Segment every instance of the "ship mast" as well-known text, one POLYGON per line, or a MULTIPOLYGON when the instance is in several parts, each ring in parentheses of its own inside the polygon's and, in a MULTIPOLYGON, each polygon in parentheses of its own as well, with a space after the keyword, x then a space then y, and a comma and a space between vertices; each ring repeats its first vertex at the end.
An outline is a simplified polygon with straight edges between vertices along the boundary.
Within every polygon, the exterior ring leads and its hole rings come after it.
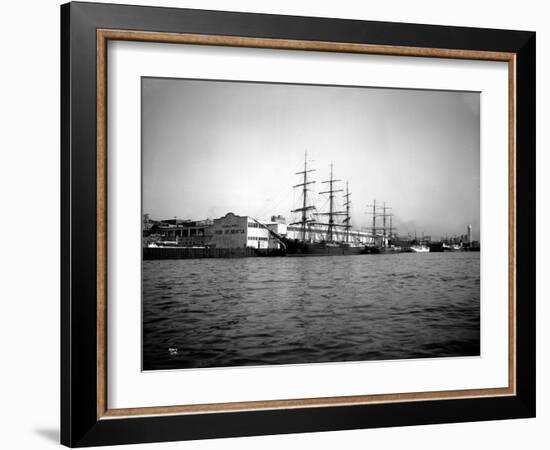
POLYGON ((376 237, 378 232, 381 232, 381 247, 386 247, 386 240, 388 236, 387 229, 387 218, 391 219, 390 220, 389 231, 389 237, 391 237, 393 230, 392 218, 393 214, 388 213, 385 211, 393 209, 391 207, 387 206, 385 201, 382 207, 378 206, 377 208, 376 200, 373 200, 373 205, 367 205, 368 208, 372 208, 372 212, 368 213, 372 215, 372 232, 373 243, 376 243, 376 237), (382 217, 382 227, 377 227, 376 222, 377 217, 382 217), (382 210, 382 212, 376 212, 382 210))
POLYGON ((373 200, 373 204, 371 205, 367 205, 367 208, 372 206, 372 234, 373 244, 377 243, 376 242, 376 215, 377 217, 376 208, 376 200, 373 200))
POLYGON ((325 213, 319 213, 319 215, 328 215, 327 232, 327 242, 334 242, 334 227, 336 226, 334 218, 335 216, 345 214, 345 212, 341 211, 334 211, 334 203, 335 193, 339 192, 343 192, 343 189, 334 189, 334 184, 342 180, 333 179, 333 165, 331 162, 330 169, 330 179, 322 182, 323 183, 328 183, 329 187, 327 191, 321 192, 318 194, 328 194, 329 198, 329 212, 325 213))
MULTIPOLYGON (((389 217, 391 221, 392 214, 390 214, 386 213, 387 210, 392 209, 391 207, 387 207, 385 202, 384 201, 382 209, 383 211, 382 215, 383 219, 383 239, 382 246, 385 247, 386 245, 386 241, 388 236, 386 232, 387 229, 386 224, 386 218, 389 217)), ((390 227, 390 238, 391 236, 391 227, 392 229, 391 224, 390 227)))
POLYGON ((314 210, 316 206, 312 205, 308 205, 308 185, 315 183, 315 181, 308 181, 308 173, 315 171, 315 169, 308 169, 307 162, 307 152, 305 152, 304 165, 304 170, 296 173, 296 175, 303 175, 303 182, 296 185, 293 188, 302 187, 302 207, 292 210, 292 212, 301 212, 301 221, 293 223, 292 225, 297 224, 301 225, 302 242, 306 240, 307 224, 313 221, 309 219, 308 220, 307 215, 308 211, 314 210))
POLYGON ((346 229, 345 236, 345 243, 349 243, 350 230, 351 226, 351 222, 350 209, 351 203, 350 198, 351 194, 349 191, 349 183, 350 182, 346 181, 346 194, 344 195, 345 201, 344 205, 346 209, 346 216, 343 222, 346 229))

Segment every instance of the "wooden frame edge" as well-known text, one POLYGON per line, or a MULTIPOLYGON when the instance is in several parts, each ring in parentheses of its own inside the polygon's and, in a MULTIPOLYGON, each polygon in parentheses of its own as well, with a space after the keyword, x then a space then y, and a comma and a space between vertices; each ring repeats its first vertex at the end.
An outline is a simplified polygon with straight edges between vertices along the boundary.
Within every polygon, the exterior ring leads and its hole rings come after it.
POLYGON ((430 400, 437 401, 471 398, 502 397, 514 395, 510 388, 492 388, 488 389, 478 389, 455 391, 438 391, 428 392, 351 396, 325 397, 295 399, 237 402, 190 405, 184 405, 107 409, 99 419, 109 419, 142 416, 151 416, 185 414, 223 413, 280 409, 312 408, 319 407, 334 407, 373 404, 384 404, 402 402, 426 401, 430 400))
POLYGON ((508 157, 508 186, 509 190, 508 195, 509 218, 508 229, 508 254, 509 258, 508 265, 508 276, 509 292, 508 296, 509 304, 509 322, 508 326, 509 344, 509 386, 513 391, 514 396, 517 392, 516 368, 517 360, 517 346, 516 335, 517 331, 516 316, 517 289, 516 240, 516 204, 517 200, 516 183, 516 100, 516 62, 517 58, 514 54, 508 62, 508 96, 509 108, 508 117, 509 121, 508 126, 508 138, 509 142, 508 157))
POLYGON ((97 407, 97 420, 107 420, 129 417, 228 412, 357 405, 417 401, 512 396, 517 394, 516 365, 516 144, 516 53, 502 52, 347 43, 264 38, 123 30, 99 28, 96 32, 97 40, 97 198, 97 407), (508 62, 509 76, 509 181, 509 229, 508 233, 509 253, 509 351, 508 387, 390 394, 329 397, 202 404, 108 409, 107 400, 107 247, 106 213, 107 209, 107 44, 108 40, 169 43, 312 51, 371 54, 417 57, 430 57, 508 62))
POLYGON ((499 61, 509 62, 515 57, 515 53, 489 51, 399 46, 372 44, 346 43, 323 41, 310 41, 268 38, 257 38, 223 35, 213 35, 186 33, 177 33, 142 31, 110 29, 100 28, 97 32, 98 40, 121 40, 128 41, 188 44, 273 49, 279 49, 350 53, 374 54, 398 56, 423 57, 429 57, 499 61))
POLYGON ((107 181, 106 177, 107 171, 107 53, 107 41, 101 33, 97 33, 97 101, 97 155, 96 159, 97 181, 96 191, 97 199, 97 216, 96 220, 97 232, 97 272, 96 276, 97 284, 97 411, 97 418, 103 417, 107 410, 107 363, 106 359, 107 345, 107 217, 107 181))

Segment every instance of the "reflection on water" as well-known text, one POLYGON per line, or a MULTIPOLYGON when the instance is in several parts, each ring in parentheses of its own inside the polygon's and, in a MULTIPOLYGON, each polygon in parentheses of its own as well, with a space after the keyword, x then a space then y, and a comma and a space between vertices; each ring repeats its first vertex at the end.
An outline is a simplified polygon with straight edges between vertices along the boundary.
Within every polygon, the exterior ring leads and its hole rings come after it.
POLYGON ((252 365, 285 364, 480 355, 480 282, 479 253, 458 253, 337 256, 332 257, 211 259, 143 261, 143 370, 252 365))

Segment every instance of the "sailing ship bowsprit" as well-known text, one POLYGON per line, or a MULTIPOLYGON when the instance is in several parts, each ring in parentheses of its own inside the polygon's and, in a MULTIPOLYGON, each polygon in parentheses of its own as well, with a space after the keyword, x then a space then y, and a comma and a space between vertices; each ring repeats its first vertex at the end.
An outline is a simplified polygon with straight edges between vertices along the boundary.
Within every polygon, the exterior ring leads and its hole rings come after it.
POLYGON ((301 177, 300 183, 293 187, 301 189, 301 206, 291 211, 300 214, 300 220, 289 224, 293 226, 299 226, 298 238, 281 237, 288 256, 329 255, 359 255, 364 248, 364 244, 350 241, 351 218, 350 213, 351 203, 350 199, 349 184, 346 183, 346 193, 343 195, 345 210, 340 212, 336 207, 336 194, 345 191, 336 187, 341 180, 334 179, 333 172, 333 164, 330 165, 330 179, 321 182, 327 185, 326 190, 318 193, 328 196, 328 212, 318 212, 313 204, 310 186, 316 183, 308 175, 316 170, 308 167, 307 154, 306 152, 303 170, 295 174, 301 177), (339 223, 338 218, 343 216, 343 221, 339 223), (326 218, 325 222, 316 218, 326 218))

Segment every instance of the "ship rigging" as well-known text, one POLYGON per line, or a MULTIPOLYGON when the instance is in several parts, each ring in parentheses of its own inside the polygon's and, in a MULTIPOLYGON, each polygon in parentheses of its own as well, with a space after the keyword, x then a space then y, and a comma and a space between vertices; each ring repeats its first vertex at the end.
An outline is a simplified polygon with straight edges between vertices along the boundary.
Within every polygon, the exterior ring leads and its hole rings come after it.
POLYGON ((301 203, 300 207, 292 210, 293 213, 300 213, 300 219, 289 225, 300 225, 299 239, 285 239, 287 254, 305 255, 312 254, 338 255, 347 254, 359 254, 365 245, 351 242, 351 205, 349 187, 349 182, 346 182, 346 189, 343 197, 345 210, 338 209, 337 195, 345 190, 337 186, 342 180, 334 178, 334 166, 330 163, 330 179, 320 182, 328 187, 318 194, 328 196, 328 210, 320 212, 313 203, 311 186, 316 182, 309 175, 316 170, 308 166, 307 152, 305 153, 303 171, 296 172, 300 177, 300 182, 293 187, 301 189, 301 203), (324 230, 319 240, 318 236, 320 229, 324 230), (344 217, 340 224, 339 217, 344 217), (319 220, 322 216, 325 220, 319 220), (316 232, 312 232, 315 227, 316 232))

